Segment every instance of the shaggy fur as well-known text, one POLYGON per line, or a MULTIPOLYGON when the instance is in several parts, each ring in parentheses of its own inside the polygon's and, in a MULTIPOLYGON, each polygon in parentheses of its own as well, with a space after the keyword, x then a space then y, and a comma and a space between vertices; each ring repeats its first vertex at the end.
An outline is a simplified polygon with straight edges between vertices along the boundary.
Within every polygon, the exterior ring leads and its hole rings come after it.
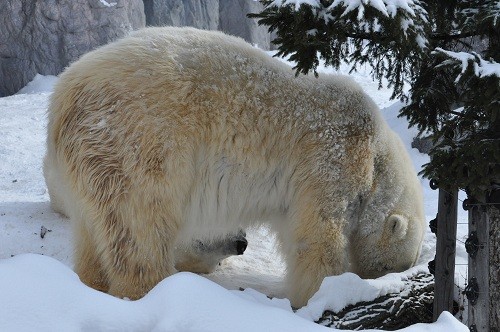
POLYGON ((53 207, 65 209, 75 225, 76 253, 76 270, 84 283, 115 295, 138 299, 164 278, 174 273, 174 252, 177 245, 188 243, 194 238, 216 238, 223 234, 237 234, 239 229, 265 222, 276 232, 287 267, 288 296, 295 306, 303 305, 318 288, 324 277, 351 270, 363 276, 373 277, 410 267, 417 259, 424 232, 423 208, 420 185, 404 147, 382 119, 376 106, 357 84, 345 76, 296 77, 290 68, 241 40, 221 33, 185 28, 148 28, 85 55, 62 74, 52 96, 49 110, 48 149, 44 169, 53 207))

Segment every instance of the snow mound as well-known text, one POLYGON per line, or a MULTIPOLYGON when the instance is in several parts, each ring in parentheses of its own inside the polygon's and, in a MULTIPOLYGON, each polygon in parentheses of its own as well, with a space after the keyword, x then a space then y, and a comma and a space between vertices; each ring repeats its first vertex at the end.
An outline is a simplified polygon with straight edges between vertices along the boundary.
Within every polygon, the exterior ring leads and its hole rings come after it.
MULTIPOLYGON (((77 275, 66 266, 53 258, 41 255, 23 254, 11 258, 0 260, 0 313, 0 331, 187 331, 326 331, 331 330, 302 318, 291 311, 288 300, 272 300, 252 289, 242 292, 230 291, 207 279, 192 273, 178 273, 163 280, 142 299, 135 301, 117 298, 90 288, 81 283, 77 275)), ((352 274, 346 274, 326 279, 317 295, 312 298, 306 310, 311 310, 313 304, 326 300, 328 294, 333 287, 338 297, 329 296, 330 300, 338 298, 337 302, 347 299, 353 301, 358 300, 348 294, 356 287, 360 287, 356 292, 362 299, 371 299, 379 294, 398 289, 399 283, 396 276, 365 281, 352 274)), ((450 313, 443 313, 437 322, 432 324, 418 324, 399 331, 436 331, 467 331, 466 327, 460 323, 450 313)))
POLYGON ((53 87, 57 81, 59 77, 50 75, 45 76, 38 74, 24 87, 15 94, 28 94, 45 93, 53 91, 53 87))
POLYGON ((249 299, 247 294, 240 296, 200 276, 190 273, 178 273, 162 281, 142 299, 135 301, 122 300, 92 289, 81 283, 76 274, 63 264, 52 258, 40 255, 25 254, 6 259, 0 260, 0 313, 0 331, 196 331, 319 331, 328 329, 298 317, 290 310, 284 310, 271 301, 261 296, 257 299, 249 299))
POLYGON ((364 301, 370 301, 378 297, 391 293, 398 293, 404 286, 404 282, 399 274, 390 274, 374 280, 367 280, 361 279, 358 275, 351 273, 344 273, 343 275, 328 277, 324 279, 318 291, 308 302, 308 305, 298 310, 297 314, 307 319, 314 321, 318 320, 326 309, 334 312, 338 312, 349 305, 364 301), (336 293, 336 297, 331 295, 336 293))

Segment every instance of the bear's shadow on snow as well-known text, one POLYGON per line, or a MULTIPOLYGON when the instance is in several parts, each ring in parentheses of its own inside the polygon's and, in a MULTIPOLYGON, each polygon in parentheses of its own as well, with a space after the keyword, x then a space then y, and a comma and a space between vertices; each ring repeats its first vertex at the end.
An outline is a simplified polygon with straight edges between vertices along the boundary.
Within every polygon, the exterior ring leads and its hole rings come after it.
POLYGON ((12 257, 14 255, 28 253, 35 253, 50 256, 58 260, 71 267, 72 265, 72 255, 73 249, 72 240, 71 225, 68 218, 52 210, 48 201, 43 202, 0 202, 0 241, 3 245, 0 248, 0 259, 12 257))

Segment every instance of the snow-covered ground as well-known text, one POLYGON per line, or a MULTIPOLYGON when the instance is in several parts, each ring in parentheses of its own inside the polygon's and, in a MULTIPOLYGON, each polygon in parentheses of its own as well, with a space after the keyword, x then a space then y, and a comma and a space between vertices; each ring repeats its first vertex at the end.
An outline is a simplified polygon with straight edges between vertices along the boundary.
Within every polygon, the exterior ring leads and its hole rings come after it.
MULTIPOLYGON (((391 275, 370 281, 362 280, 351 274, 327 278, 320 290, 307 305, 296 313, 292 311, 288 300, 283 299, 283 263, 274 247, 273 235, 264 228, 247 231, 249 246, 244 255, 229 258, 211 275, 199 276, 189 273, 180 273, 165 279, 144 298, 135 302, 118 299, 86 287, 72 271, 72 243, 70 221, 50 209, 48 196, 42 173, 42 159, 45 152, 46 114, 48 100, 55 78, 38 76, 20 94, 0 99, 0 331, 230 331, 313 331, 326 329, 312 322, 325 308, 338 309, 361 300, 367 300, 388 292, 398 291, 401 286, 401 275, 391 275), (276 297, 271 300, 266 295, 276 297)), ((408 129, 406 120, 396 118, 401 104, 390 100, 390 90, 379 90, 366 70, 351 74, 375 100, 389 124, 404 140, 418 170, 429 158, 409 146, 416 131, 408 129)), ((467 331, 467 328, 445 312, 436 323, 415 325, 403 331, 467 331)), ((467 258, 463 244, 467 234, 467 214, 459 210, 457 264, 466 264, 467 258)), ((434 259, 435 235, 427 231, 421 257, 413 271, 426 269, 428 261, 434 259)), ((427 220, 433 219, 437 211, 437 193, 429 188, 427 180, 422 180, 427 220)), ((466 265, 457 265, 456 284, 463 284, 466 279, 466 265)))

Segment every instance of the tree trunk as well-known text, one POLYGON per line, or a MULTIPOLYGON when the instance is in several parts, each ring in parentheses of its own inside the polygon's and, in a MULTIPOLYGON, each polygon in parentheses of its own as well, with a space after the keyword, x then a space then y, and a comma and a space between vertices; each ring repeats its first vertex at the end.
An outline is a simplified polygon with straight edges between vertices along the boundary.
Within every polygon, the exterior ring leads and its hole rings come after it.
POLYGON ((431 274, 423 273, 414 275, 406 281, 404 289, 400 292, 379 297, 372 301, 368 302, 361 302, 351 305, 336 313, 329 311, 325 311, 322 316, 317 322, 322 325, 338 329, 373 329, 396 330, 418 323, 428 323, 432 322, 433 315, 434 285, 434 278, 431 274))

